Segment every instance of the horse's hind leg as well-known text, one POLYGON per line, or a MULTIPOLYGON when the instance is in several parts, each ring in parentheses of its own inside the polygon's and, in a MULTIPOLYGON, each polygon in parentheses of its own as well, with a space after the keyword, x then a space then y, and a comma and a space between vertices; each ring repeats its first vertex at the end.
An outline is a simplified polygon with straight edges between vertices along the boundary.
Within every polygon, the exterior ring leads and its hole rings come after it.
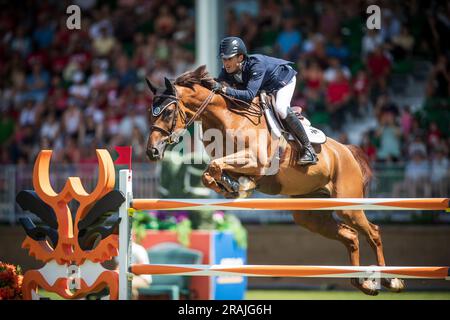
MULTIPOLYGON (((379 226, 369 222, 363 210, 340 210, 342 211, 337 211, 337 215, 342 218, 344 222, 356 229, 360 234, 364 235, 367 241, 374 252, 377 258, 377 266, 386 266, 384 255, 383 246, 381 238, 381 234, 379 226)), ((381 278, 381 284, 385 287, 394 292, 400 292, 404 289, 405 285, 404 281, 397 278, 389 279, 381 278)))
MULTIPOLYGON (((317 233, 327 238, 340 241, 347 249, 352 266, 359 266, 359 247, 358 232, 353 228, 343 223, 339 222, 333 217, 331 212, 323 212, 319 213, 298 211, 292 214, 295 222, 295 223, 307 229, 312 232, 317 233)), ((373 282, 369 280, 364 281, 360 283, 358 279, 352 279, 352 284, 365 293, 369 295, 377 295, 378 293, 373 282)))
POLYGON ((352 265, 359 265, 359 244, 357 231, 343 223, 339 223, 332 215, 332 212, 327 212, 325 211, 318 213, 307 211, 294 211, 293 217, 296 224, 305 228, 314 233, 317 233, 329 239, 340 241, 347 248, 352 265))
MULTIPOLYGON (((364 197, 363 173, 359 164, 356 162, 354 157, 348 157, 348 152, 343 152, 341 162, 336 173, 334 187, 332 196, 338 198, 360 198, 364 197)), ((335 212, 345 223, 357 230, 360 234, 364 235, 376 256, 378 266, 385 266, 385 261, 380 231, 379 227, 369 222, 363 210, 339 210, 335 212)), ((404 282, 399 279, 382 279, 381 284, 393 291, 400 292, 404 287, 404 282)))

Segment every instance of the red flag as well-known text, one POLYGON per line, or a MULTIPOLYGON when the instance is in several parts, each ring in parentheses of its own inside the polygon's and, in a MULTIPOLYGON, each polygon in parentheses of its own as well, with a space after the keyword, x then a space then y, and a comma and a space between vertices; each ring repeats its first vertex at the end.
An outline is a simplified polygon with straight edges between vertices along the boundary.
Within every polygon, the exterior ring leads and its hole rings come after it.
POLYGON ((115 149, 117 152, 119 156, 118 157, 114 162, 114 164, 121 165, 121 164, 128 165, 130 171, 131 170, 132 154, 132 147, 130 146, 116 146, 115 149))

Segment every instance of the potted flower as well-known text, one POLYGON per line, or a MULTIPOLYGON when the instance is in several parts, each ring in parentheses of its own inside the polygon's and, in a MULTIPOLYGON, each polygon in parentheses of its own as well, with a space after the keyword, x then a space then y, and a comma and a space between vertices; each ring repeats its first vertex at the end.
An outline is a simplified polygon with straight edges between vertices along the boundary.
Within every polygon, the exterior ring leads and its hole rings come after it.
POLYGON ((22 300, 22 285, 23 277, 21 268, 18 265, 17 267, 11 264, 3 263, 5 262, 0 261, 0 300, 22 300))

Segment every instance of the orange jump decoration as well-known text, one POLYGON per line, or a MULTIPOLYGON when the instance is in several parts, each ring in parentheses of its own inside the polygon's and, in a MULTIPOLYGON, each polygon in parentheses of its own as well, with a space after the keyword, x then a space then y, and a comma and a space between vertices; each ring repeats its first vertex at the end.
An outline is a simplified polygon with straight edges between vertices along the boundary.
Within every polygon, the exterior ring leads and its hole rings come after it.
POLYGON ((52 188, 50 180, 50 168, 51 150, 42 150, 35 163, 33 174, 33 184, 35 191, 21 191, 16 198, 17 203, 25 210, 29 211, 39 218, 39 224, 28 218, 22 218, 20 221, 27 235, 21 247, 28 249, 30 255, 47 264, 39 270, 31 270, 25 273, 23 284, 23 293, 24 299, 39 299, 39 288, 56 293, 60 296, 67 299, 78 299, 83 298, 88 294, 108 288, 110 299, 118 299, 118 271, 104 269, 100 263, 107 261, 118 255, 118 228, 120 221, 117 210, 125 199, 119 191, 114 190, 115 182, 115 174, 113 162, 107 150, 96 150, 99 164, 97 185, 91 193, 86 192, 79 177, 69 177, 62 191, 58 193, 52 188), (69 205, 74 200, 79 203, 78 208, 70 210, 69 205))

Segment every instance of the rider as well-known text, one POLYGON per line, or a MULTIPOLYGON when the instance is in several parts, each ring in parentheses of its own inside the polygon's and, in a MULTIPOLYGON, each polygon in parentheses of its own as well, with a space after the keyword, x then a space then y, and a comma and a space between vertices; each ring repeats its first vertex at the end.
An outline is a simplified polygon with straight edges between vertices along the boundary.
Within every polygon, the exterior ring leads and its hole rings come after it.
POLYGON ((224 94, 250 103, 260 89, 269 92, 277 91, 276 96, 276 111, 284 122, 288 129, 294 136, 297 141, 304 150, 303 154, 299 160, 300 164, 308 165, 317 163, 317 156, 300 121, 290 107, 290 103, 295 89, 297 72, 290 66, 291 62, 284 60, 259 54, 248 55, 244 42, 239 37, 226 37, 221 41, 219 54, 223 64, 222 70, 218 78, 213 87, 213 91, 220 92, 224 94), (238 90, 231 87, 222 85, 220 81, 224 81, 230 84, 239 84, 247 87, 243 90, 238 90))

